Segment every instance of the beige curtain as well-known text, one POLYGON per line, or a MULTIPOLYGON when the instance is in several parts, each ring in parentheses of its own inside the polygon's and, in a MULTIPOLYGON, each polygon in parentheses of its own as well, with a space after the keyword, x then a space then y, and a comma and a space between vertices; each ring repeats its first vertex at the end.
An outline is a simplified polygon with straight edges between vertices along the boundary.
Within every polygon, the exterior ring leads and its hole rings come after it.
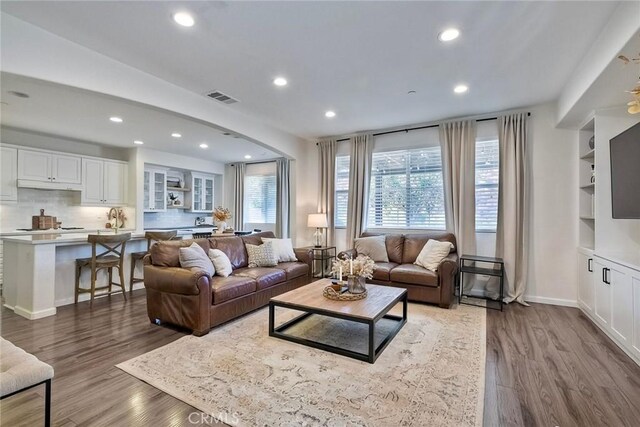
POLYGON ((350 247, 353 247, 353 240, 359 237, 362 232, 366 230, 366 219, 368 203, 368 192, 370 180, 373 144, 373 138, 372 134, 363 134, 350 138, 351 149, 350 160, 349 195, 347 217, 347 236, 350 247))
POLYGON ((317 144, 319 157, 319 189, 317 209, 317 213, 326 213, 328 222, 327 235, 327 239, 328 245, 334 245, 334 214, 335 192, 335 176, 336 154, 336 139, 322 140, 317 144))
POLYGON ((246 163, 237 163, 233 166, 235 167, 234 198, 234 230, 242 230, 244 227, 243 216, 244 208, 243 210, 244 196, 244 182, 246 163))
MULTIPOLYGON (((476 124, 475 120, 448 122, 440 124, 439 129, 443 168, 445 212, 447 230, 456 235, 458 255, 467 254, 476 254, 475 218, 475 152, 476 124)), ((465 284, 465 291, 470 290, 471 282, 465 284)))
POLYGON ((527 162, 528 113, 518 113, 497 118, 500 153, 500 168, 498 214, 496 241, 496 256, 504 259, 506 272, 505 289, 505 302, 517 301, 525 306, 524 295, 526 287, 528 247, 527 229, 528 225, 528 202, 529 182, 527 162))
POLYGON ((276 160, 276 230, 275 235, 281 238, 290 238, 290 160, 283 158, 276 160))

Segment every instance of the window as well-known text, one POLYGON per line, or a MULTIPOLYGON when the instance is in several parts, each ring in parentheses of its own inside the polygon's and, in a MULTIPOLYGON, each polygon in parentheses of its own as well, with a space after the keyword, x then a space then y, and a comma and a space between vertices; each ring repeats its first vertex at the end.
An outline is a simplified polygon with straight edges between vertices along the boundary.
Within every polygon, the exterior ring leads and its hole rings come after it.
POLYGON ((345 228, 346 225, 348 205, 349 183, 350 156, 338 156, 336 159, 335 182, 334 223, 336 228, 345 228))
POLYGON ((371 179, 369 193, 368 228, 412 228, 445 229, 444 198, 441 153, 439 146, 425 148, 377 153, 373 153, 371 179))
POLYGON ((476 211, 476 231, 495 232, 497 227, 498 197, 499 171, 499 146, 497 140, 490 140, 486 141, 476 141, 475 185, 476 211))
POLYGON ((275 224, 276 220, 276 179, 275 175, 252 175, 245 176, 244 201, 244 223, 257 224, 275 224))

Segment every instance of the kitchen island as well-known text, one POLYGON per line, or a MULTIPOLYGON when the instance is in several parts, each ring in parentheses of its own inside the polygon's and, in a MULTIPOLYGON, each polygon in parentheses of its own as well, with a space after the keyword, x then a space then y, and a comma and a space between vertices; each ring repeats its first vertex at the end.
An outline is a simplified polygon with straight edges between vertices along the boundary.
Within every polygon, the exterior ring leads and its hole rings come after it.
MULTIPOLYGON (((58 233, 53 231, 49 233, 37 233, 26 235, 2 235, 4 249, 3 266, 4 273, 3 286, 4 305, 18 314, 30 320, 56 315, 56 307, 74 303, 75 286, 75 259, 91 257, 91 246, 87 241, 87 235, 96 233, 58 233)), ((127 243, 124 264, 125 285, 128 291, 131 252, 146 250, 147 245, 144 232, 136 232, 121 230, 120 233, 131 232, 131 240, 127 243)), ((89 281, 89 269, 83 269, 81 283, 85 286, 89 281)), ((177 234, 191 239, 191 230, 179 230, 177 234)), ((142 277, 142 266, 138 265, 135 276, 142 277)), ((106 282, 106 272, 102 272, 98 280, 106 282)), ((80 294, 80 301, 90 299, 88 294, 80 294)), ((136 283, 134 289, 143 287, 143 283, 136 283)), ((104 231, 99 234, 113 234, 114 231, 104 231)))

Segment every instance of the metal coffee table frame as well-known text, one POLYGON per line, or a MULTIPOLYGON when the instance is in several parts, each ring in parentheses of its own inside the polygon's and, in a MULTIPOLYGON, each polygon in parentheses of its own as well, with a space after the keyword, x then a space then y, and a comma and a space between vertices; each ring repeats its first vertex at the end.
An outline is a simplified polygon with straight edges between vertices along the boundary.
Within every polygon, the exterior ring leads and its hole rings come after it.
POLYGON ((375 318, 369 319, 358 318, 345 314, 319 308, 275 301, 269 301, 269 336, 275 337, 322 350, 363 361, 373 364, 382 352, 397 334, 407 321, 407 294, 406 289, 402 294, 392 300, 375 318), (368 325, 368 353, 362 353, 287 334, 286 330, 313 315, 320 315, 368 325), (375 325, 382 318, 397 321, 396 325, 377 347, 375 347, 375 325), (305 313, 275 327, 275 307, 280 307, 304 312, 305 313), (403 305, 403 315, 399 316, 387 314, 400 301, 403 305))

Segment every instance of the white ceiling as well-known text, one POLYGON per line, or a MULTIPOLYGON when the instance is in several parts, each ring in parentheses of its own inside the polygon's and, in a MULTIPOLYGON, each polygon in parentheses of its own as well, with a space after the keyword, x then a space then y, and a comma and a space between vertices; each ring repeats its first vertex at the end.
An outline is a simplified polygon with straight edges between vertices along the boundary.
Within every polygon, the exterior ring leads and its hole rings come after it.
POLYGON ((223 130, 167 112, 105 95, 7 73, 0 73, 2 88, 0 95, 2 102, 0 125, 41 132, 48 134, 119 147, 137 147, 132 141, 139 140, 144 142, 144 147, 220 162, 246 161, 243 156, 251 155, 253 160, 272 159, 280 155, 252 142, 237 137, 223 135, 223 130), (15 97, 9 91, 16 91, 28 94, 29 98, 15 97), (114 115, 125 120, 117 125, 108 119, 114 115), (183 136, 178 139, 170 135, 176 131, 183 136), (202 143, 208 144, 209 148, 205 150, 198 146, 202 143))
POLYGON ((341 134, 514 108, 554 100, 608 19, 618 2, 201 2, 64 2, 1 2, 1 10, 198 94, 217 88, 242 102, 229 106, 289 132, 305 137, 341 134), (172 12, 187 10, 193 14, 197 24, 191 28, 179 27, 171 21, 172 12), (457 26, 463 35, 451 44, 444 45, 437 40, 437 33, 448 26, 457 26), (451 88, 461 81, 471 86, 466 96, 455 95, 451 88), (276 76, 285 76, 291 84, 284 88, 275 88, 270 81, 276 76), (328 121, 323 114, 328 108, 337 111, 337 117, 328 121))

